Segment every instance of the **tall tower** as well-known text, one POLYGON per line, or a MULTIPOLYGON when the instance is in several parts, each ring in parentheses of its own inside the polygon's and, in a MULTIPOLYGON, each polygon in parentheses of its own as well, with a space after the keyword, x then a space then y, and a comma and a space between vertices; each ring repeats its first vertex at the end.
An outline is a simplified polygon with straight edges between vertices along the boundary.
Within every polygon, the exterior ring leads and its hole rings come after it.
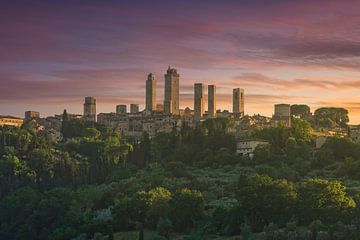
POLYGON ((84 110, 84 119, 87 121, 96 121, 96 99, 93 97, 85 97, 84 110))
POLYGON ((203 89, 203 84, 201 83, 195 83, 194 86, 194 119, 195 121, 199 121, 203 115, 204 109, 203 89))
POLYGON ((272 120, 272 122, 273 126, 277 127, 281 125, 287 127, 291 128, 291 105, 289 104, 275 104, 274 107, 274 114, 272 120))
POLYGON ((214 85, 208 85, 208 113, 209 117, 214 117, 216 114, 216 86, 214 85))
POLYGON ((169 66, 165 75, 165 84, 164 105, 164 110, 166 114, 171 114, 178 115, 179 113, 179 74, 178 74, 176 69, 172 68, 169 66))
POLYGON ((244 114, 244 89, 239 88, 235 88, 234 90, 233 88, 233 113, 239 116, 243 116, 244 114))
POLYGON ((156 110, 156 82, 155 75, 151 73, 149 73, 147 77, 146 84, 146 111, 151 112, 156 110))

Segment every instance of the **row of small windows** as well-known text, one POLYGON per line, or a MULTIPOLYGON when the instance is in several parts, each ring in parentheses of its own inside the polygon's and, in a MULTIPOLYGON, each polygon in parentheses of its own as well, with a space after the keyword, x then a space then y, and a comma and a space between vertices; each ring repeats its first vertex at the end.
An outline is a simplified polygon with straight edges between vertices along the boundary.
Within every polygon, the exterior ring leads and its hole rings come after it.
POLYGON ((0 122, 7 123, 21 123, 24 121, 18 120, 8 120, 0 119, 0 122))

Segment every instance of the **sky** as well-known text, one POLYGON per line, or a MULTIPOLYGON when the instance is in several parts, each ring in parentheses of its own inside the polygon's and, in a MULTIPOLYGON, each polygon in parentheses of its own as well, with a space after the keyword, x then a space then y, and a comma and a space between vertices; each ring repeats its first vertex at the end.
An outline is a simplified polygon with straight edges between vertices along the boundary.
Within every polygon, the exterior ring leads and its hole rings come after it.
POLYGON ((145 81, 149 72, 156 74, 158 102, 163 103, 164 74, 169 65, 177 69, 180 75, 180 108, 193 107, 193 83, 198 82, 217 85, 217 108, 232 110, 232 88, 245 88, 245 113, 272 116, 273 105, 279 103, 308 104, 313 112, 318 107, 336 106, 348 108, 351 123, 360 125, 360 1, 354 0, 335 1, 331 0, 306 1, 228 0, 224 1, 208 0, 177 1, 173 0, 126 0, 116 1, 104 0, 34 1, 2 0, 0 6, 0 115, 23 116, 26 110, 40 111, 42 116, 46 116, 60 113, 65 109, 72 113, 82 113, 84 96, 94 96, 97 100, 97 112, 114 112, 117 104, 138 103, 142 109, 145 103, 145 81))

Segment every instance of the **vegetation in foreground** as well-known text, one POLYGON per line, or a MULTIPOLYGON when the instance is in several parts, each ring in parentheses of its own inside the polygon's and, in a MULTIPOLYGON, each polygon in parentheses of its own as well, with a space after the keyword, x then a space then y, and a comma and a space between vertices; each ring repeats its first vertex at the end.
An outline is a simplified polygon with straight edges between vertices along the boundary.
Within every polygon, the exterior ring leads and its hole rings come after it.
POLYGON ((360 196, 359 192, 360 170, 360 145, 345 138, 331 138, 319 149, 315 149, 311 134, 311 126, 306 120, 294 119, 292 129, 280 127, 255 131, 251 136, 269 140, 271 144, 257 148, 253 160, 235 155, 236 142, 234 137, 225 130, 232 124, 230 119, 213 119, 194 129, 184 128, 180 132, 160 133, 152 140, 144 133, 141 143, 124 142, 116 132, 102 126, 77 120, 64 121, 63 132, 66 140, 53 146, 45 133, 34 131, 25 125, 22 129, 4 127, 0 129, 0 191, 0 239, 203 239, 354 239, 358 239, 360 231, 360 196))

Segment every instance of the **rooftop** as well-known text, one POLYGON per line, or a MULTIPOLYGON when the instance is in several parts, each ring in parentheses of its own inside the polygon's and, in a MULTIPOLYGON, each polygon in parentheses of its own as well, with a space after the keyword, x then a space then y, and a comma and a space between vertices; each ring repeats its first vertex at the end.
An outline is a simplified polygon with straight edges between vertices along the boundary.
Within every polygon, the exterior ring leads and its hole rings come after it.
POLYGON ((22 118, 12 116, 8 115, 0 115, 0 118, 4 118, 17 119, 22 120, 22 118))
POLYGON ((167 74, 177 74, 177 69, 169 67, 171 66, 169 65, 167 70, 167 74))

